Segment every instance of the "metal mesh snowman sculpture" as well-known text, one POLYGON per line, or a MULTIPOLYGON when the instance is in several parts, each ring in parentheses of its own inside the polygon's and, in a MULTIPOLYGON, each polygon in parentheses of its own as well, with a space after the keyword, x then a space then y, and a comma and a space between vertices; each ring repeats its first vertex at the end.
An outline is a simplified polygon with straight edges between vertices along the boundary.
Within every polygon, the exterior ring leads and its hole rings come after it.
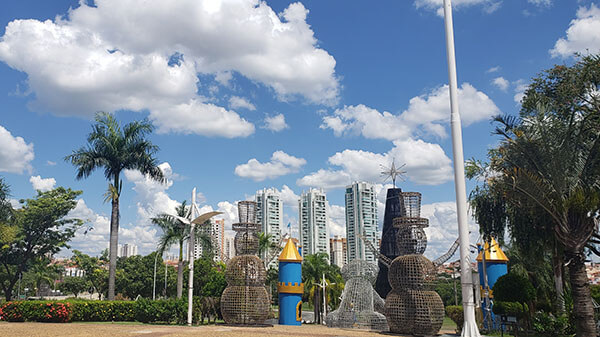
POLYGON ((346 282, 342 295, 342 299, 339 308, 327 315, 325 321, 328 327, 349 328, 359 328, 363 329, 387 331, 388 327, 383 312, 384 301, 373 288, 374 283, 378 273, 378 268, 376 264, 361 260, 354 260, 345 265, 342 269, 342 276, 346 282))
POLYGON ((263 324, 267 318, 270 308, 270 298, 265 286, 266 272, 263 262, 256 254, 258 250, 258 237, 256 233, 259 229, 259 224, 255 223, 256 203, 249 201, 240 201, 238 205, 239 223, 233 224, 233 230, 237 232, 234 243, 237 256, 229 260, 225 274, 228 285, 221 296, 221 310, 224 321, 229 324, 237 324, 250 325, 263 324))
POLYGON ((427 247, 427 238, 423 229, 428 226, 428 219, 417 217, 402 217, 394 219, 394 227, 398 228, 397 237, 397 243, 401 255, 394 259, 391 263, 388 276, 392 289, 386 298, 385 307, 385 314, 391 332, 403 334, 421 335, 425 336, 437 334, 442 325, 444 316, 444 305, 439 295, 432 290, 435 277, 435 264, 422 255, 427 247))

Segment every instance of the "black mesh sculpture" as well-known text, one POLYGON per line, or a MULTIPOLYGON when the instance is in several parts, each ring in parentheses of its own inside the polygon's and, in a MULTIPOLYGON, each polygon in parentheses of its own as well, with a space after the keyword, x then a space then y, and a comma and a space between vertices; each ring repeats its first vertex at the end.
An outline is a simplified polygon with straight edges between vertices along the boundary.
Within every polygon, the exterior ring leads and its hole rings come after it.
MULTIPOLYGON (((391 188, 387 190, 387 195, 382 233, 381 243, 379 253, 392 260, 399 256, 396 240, 397 229, 393 225, 393 218, 402 217, 406 216, 406 212, 404 204, 404 199, 402 191, 400 188, 391 188)), ((380 259, 378 262, 379 270, 375 285, 375 289, 381 298, 385 298, 391 289, 388 280, 388 266, 380 259)))
POLYGON ((399 217, 394 219, 393 225, 397 230, 396 240, 399 256, 394 259, 390 266, 388 276, 392 289, 388 294, 385 304, 385 314, 391 332, 403 334, 420 335, 435 335, 441 328, 444 316, 444 307, 440 296, 432 289, 435 276, 435 267, 433 263, 422 255, 427 247, 427 238, 423 229, 428 226, 428 220, 420 217, 420 194, 417 203, 413 202, 409 217, 399 217))
POLYGON ((384 306, 384 301, 373 288, 372 284, 374 283, 378 268, 374 263, 362 260, 353 260, 346 264, 342 269, 342 275, 346 283, 342 295, 342 299, 338 309, 328 314, 325 320, 328 327, 349 328, 357 328, 371 330, 387 331, 388 327, 386 322, 386 318, 383 314, 384 306))
POLYGON ((240 201, 238 205, 239 223, 233 224, 233 230, 237 232, 234 243, 237 255, 228 262, 225 276, 228 284, 221 297, 221 311, 224 321, 229 324, 255 325, 264 323, 268 316, 270 308, 270 298, 265 286, 266 272, 263 262, 256 254, 258 250, 258 239, 257 232, 260 226, 256 222, 256 203, 251 201, 240 201))

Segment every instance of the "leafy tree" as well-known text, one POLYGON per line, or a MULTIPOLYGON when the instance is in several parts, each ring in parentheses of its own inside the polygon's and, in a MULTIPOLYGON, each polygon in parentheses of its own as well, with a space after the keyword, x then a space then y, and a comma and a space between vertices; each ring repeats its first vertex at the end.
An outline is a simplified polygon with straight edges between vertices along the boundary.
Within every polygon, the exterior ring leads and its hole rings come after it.
POLYGON ((7 300, 11 300, 14 287, 20 276, 36 262, 40 262, 45 256, 50 256, 65 248, 69 247, 67 243, 75 234, 76 229, 82 224, 81 220, 67 217, 68 213, 77 206, 75 198, 82 192, 60 187, 46 192, 38 192, 37 198, 23 200, 23 208, 14 211, 12 222, 17 227, 18 232, 14 240, 8 248, 0 250, 0 264, 3 270, 0 274, 0 284, 7 300))
MULTIPOLYGON (((163 213, 151 219, 151 221, 161 229, 163 233, 159 239, 158 250, 160 255, 171 246, 174 244, 178 244, 179 252, 177 272, 177 298, 181 298, 183 289, 183 272, 184 264, 183 253, 184 243, 189 235, 189 227, 176 218, 169 214, 163 213)), ((177 216, 181 217, 185 217, 187 212, 186 201, 184 200, 175 210, 177 216)))
POLYGON ((200 258, 195 260, 194 265, 194 295, 202 297, 220 297, 227 285, 225 277, 225 265, 220 262, 216 262, 211 259, 205 258, 200 258))
POLYGON ((68 276, 63 278, 62 282, 60 283, 59 288, 62 292, 67 293, 73 294, 77 298, 78 294, 87 291, 89 288, 90 283, 83 277, 76 277, 68 276))
MULTIPOLYGON (((586 248, 595 249, 591 244, 597 227, 600 199, 600 56, 585 56, 572 66, 558 66, 546 71, 533 80, 526 92, 519 117, 495 117, 497 126, 495 133, 501 137, 501 142, 490 157, 490 167, 497 175, 491 179, 502 189, 504 200, 514 206, 533 210, 532 214, 541 215, 548 222, 551 233, 568 268, 577 336, 596 336, 593 307, 584 263, 586 248)), ((515 241, 527 242, 528 237, 521 238, 519 233, 511 233, 515 241)))
POLYGON ((11 224, 11 219, 13 214, 13 210, 11 204, 9 200, 10 193, 10 189, 7 183, 0 176, 0 250, 9 248, 11 243, 14 241, 17 235, 18 231, 17 227, 11 224))
POLYGON ((157 161, 153 155, 158 151, 158 147, 145 138, 154 128, 148 120, 131 122, 127 124, 122 128, 113 115, 106 113, 96 114, 96 122, 92 127, 92 131, 88 136, 87 145, 76 150, 70 155, 66 156, 65 160, 70 162, 77 167, 77 179, 87 178, 94 170, 103 168, 105 177, 109 182, 106 198, 112 202, 109 253, 108 299, 113 301, 115 293, 115 282, 117 255, 119 219, 119 200, 122 188, 121 172, 126 169, 137 170, 155 180, 164 181, 163 173, 157 165, 157 161))
POLYGON ((107 261, 96 257, 91 257, 77 250, 73 250, 73 255, 71 259, 77 264, 78 268, 85 272, 84 278, 90 287, 99 294, 100 298, 102 294, 106 294, 108 290, 108 272, 105 266, 107 261))
MULTIPOLYGON (((135 299, 138 295, 147 298, 152 298, 154 283, 154 263, 158 253, 154 252, 143 257, 138 255, 125 258, 119 258, 117 262, 117 273, 118 275, 116 287, 116 291, 128 298, 135 299)), ((165 265, 159 255, 156 266, 156 294, 164 293, 165 289, 161 276, 165 273, 165 265)), ((175 271, 173 267, 168 267, 167 292, 167 296, 172 296, 174 292, 176 280, 175 276, 175 271)))
POLYGON ((498 278, 493 288, 494 299, 498 301, 512 302, 529 303, 535 299, 535 289, 529 280, 529 279, 520 275, 512 273, 508 273, 498 278))

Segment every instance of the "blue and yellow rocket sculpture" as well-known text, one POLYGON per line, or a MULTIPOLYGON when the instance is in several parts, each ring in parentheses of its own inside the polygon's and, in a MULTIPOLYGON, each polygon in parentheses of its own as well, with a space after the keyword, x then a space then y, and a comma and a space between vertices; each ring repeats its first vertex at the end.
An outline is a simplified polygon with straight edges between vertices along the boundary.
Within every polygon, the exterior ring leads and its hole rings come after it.
MULTIPOLYGON (((493 294, 491 290, 498 278, 508 273, 507 267, 508 259, 503 252, 494 238, 491 238, 491 243, 485 242, 483 249, 479 248, 480 252, 477 258, 482 298, 484 295, 485 290, 483 257, 485 257, 485 273, 487 277, 489 295, 490 299, 493 299, 493 294), (483 254, 485 251, 485 256, 483 254)), ((491 322, 494 322, 494 313, 486 313, 484 309, 484 326, 489 322, 485 318, 487 314, 491 315, 491 322)), ((483 298, 482 301, 482 307, 486 309, 487 299, 483 298)), ((494 327, 485 327, 489 329, 494 327)))
POLYGON ((279 324, 284 325, 301 325, 302 297, 304 286, 302 282, 302 275, 301 266, 302 258, 295 246, 291 238, 290 238, 279 257, 279 276, 278 280, 279 304, 279 324))

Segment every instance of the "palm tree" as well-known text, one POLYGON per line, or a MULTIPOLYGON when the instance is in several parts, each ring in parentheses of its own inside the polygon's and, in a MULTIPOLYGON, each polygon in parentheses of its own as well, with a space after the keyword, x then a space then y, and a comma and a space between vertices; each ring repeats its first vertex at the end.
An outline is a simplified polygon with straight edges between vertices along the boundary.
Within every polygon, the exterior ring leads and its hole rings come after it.
MULTIPOLYGON (((162 256, 163 252, 174 244, 178 244, 179 248, 179 252, 177 274, 177 298, 181 298, 183 289, 183 252, 184 242, 188 237, 189 228, 181 221, 169 214, 163 213, 151 219, 152 223, 160 227, 163 233, 159 240, 158 251, 159 255, 162 256)), ((187 207, 185 199, 181 205, 177 206, 175 210, 175 214, 180 217, 185 217, 187 212, 187 207)))
POLYGON ((281 246, 274 242, 273 241, 273 235, 262 232, 259 232, 258 235, 259 242, 258 243, 258 255, 262 257, 264 262, 265 268, 269 269, 268 268, 269 264, 275 257, 279 251, 281 246))
POLYGON ((106 113, 98 113, 95 118, 96 122, 92 127, 92 131, 88 136, 87 145, 76 150, 70 155, 66 156, 65 160, 70 162, 77 167, 77 179, 87 178, 94 170, 103 168, 105 177, 109 182, 106 197, 112 201, 110 236, 109 257, 108 299, 113 301, 115 293, 115 283, 119 220, 119 199, 122 188, 121 172, 126 169, 137 170, 155 180, 163 182, 165 178, 153 155, 158 151, 158 147, 145 138, 153 129, 152 124, 147 120, 131 122, 127 124, 122 128, 113 115, 106 113))
POLYGON ((302 269, 302 276, 305 288, 305 291, 308 291, 309 298, 313 298, 315 321, 319 324, 321 321, 320 315, 321 299, 322 296, 320 286, 324 273, 327 280, 331 280, 331 269, 328 263, 328 254, 324 253, 318 253, 316 254, 311 254, 304 257, 302 269))

